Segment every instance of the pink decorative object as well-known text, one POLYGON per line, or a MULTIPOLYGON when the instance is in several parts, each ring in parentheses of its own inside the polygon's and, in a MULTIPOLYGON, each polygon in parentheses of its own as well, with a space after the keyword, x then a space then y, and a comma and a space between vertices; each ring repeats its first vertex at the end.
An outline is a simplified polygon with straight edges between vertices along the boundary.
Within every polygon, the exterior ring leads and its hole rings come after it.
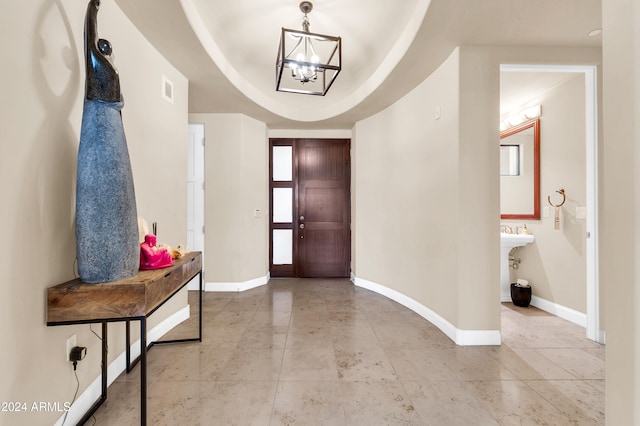
POLYGON ((145 238, 144 242, 140 244, 140 270, 144 270, 159 269, 171 266, 175 263, 167 250, 156 246, 157 239, 155 235, 149 234, 144 237, 145 238))

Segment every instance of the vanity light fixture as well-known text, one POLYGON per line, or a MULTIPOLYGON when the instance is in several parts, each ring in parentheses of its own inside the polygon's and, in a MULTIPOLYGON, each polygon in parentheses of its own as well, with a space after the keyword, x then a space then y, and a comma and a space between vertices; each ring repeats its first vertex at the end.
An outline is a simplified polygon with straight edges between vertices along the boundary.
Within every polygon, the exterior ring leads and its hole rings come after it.
POLYGON ((500 131, 503 131, 509 128, 516 126, 529 120, 535 119, 541 116, 541 105, 537 105, 524 109, 514 113, 507 114, 505 118, 500 122, 500 131))
POLYGON ((304 16, 302 22, 302 31, 282 28, 276 63, 276 91, 325 96, 341 69, 341 37, 318 34, 309 32, 310 23, 307 15, 314 8, 311 1, 303 1, 298 5, 304 16))

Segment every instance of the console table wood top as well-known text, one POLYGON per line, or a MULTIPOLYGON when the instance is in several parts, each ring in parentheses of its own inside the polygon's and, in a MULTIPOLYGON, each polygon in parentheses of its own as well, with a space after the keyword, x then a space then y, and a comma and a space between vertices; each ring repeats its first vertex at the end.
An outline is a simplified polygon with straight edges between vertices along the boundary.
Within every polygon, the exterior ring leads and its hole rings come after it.
POLYGON ((200 252, 190 252, 175 261, 173 266, 166 268, 154 270, 141 271, 135 276, 127 279, 109 282, 92 284, 82 282, 79 278, 48 288, 47 293, 47 325, 57 325, 109 321, 120 321, 124 319, 146 317, 152 313, 165 301, 178 291, 202 270, 202 258, 200 252))

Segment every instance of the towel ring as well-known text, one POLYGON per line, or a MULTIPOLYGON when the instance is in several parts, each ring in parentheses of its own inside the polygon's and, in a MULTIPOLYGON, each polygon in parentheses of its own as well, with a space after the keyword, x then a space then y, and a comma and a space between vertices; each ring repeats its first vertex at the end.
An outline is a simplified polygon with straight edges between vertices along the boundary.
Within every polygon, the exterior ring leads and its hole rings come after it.
POLYGON ((561 203, 557 205, 552 203, 551 201, 551 197, 549 195, 548 197, 548 201, 550 205, 557 208, 562 206, 565 202, 566 201, 566 197, 564 189, 560 189, 556 191, 554 191, 562 195, 562 201, 561 203))

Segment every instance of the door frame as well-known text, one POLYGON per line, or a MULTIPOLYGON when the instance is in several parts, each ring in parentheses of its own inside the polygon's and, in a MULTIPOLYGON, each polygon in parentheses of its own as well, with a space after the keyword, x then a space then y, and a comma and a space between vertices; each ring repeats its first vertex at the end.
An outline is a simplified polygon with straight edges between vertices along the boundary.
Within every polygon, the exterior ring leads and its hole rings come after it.
POLYGON ((586 329, 586 337, 600 343, 605 341, 604 333, 600 328, 599 252, 599 224, 598 211, 599 202, 598 169, 598 100, 597 65, 536 65, 514 64, 500 64, 500 71, 519 72, 559 72, 582 73, 585 79, 585 128, 586 150, 586 207, 587 211, 586 226, 586 292, 587 296, 586 329))
MULTIPOLYGON (((189 234, 189 224, 187 227, 187 246, 190 250, 202 252, 203 265, 204 267, 205 245, 205 140, 205 125, 202 123, 188 123, 187 155, 191 157, 187 161, 187 218, 193 218, 193 226, 194 232, 193 241, 190 241, 189 234), (193 194, 189 195, 189 187, 192 172, 195 177, 193 184, 193 194), (194 140, 193 152, 191 152, 191 135, 194 134, 196 138, 200 138, 200 141, 194 140), (190 166, 194 169, 190 171, 190 166)), ((187 285, 189 290, 199 290, 199 284, 195 280, 187 285)))
MULTIPOLYGON (((269 142, 269 211, 269 260, 270 276, 275 277, 300 277, 298 241, 300 237, 299 222, 299 188, 298 181, 299 176, 298 141, 344 141, 348 143, 348 152, 349 164, 351 164, 351 137, 340 138, 312 137, 270 137, 269 142), (273 224, 273 187, 292 187, 293 191, 292 221, 291 225, 279 223, 273 224), (291 265, 273 265, 273 229, 292 229, 292 254, 293 260, 291 265), (292 146, 292 183, 273 181, 273 146, 292 146)), ((348 205, 349 238, 347 244, 349 255, 349 271, 351 268, 351 259, 352 255, 351 226, 352 209, 351 196, 351 174, 349 169, 347 188, 349 192, 347 199, 348 205)))

